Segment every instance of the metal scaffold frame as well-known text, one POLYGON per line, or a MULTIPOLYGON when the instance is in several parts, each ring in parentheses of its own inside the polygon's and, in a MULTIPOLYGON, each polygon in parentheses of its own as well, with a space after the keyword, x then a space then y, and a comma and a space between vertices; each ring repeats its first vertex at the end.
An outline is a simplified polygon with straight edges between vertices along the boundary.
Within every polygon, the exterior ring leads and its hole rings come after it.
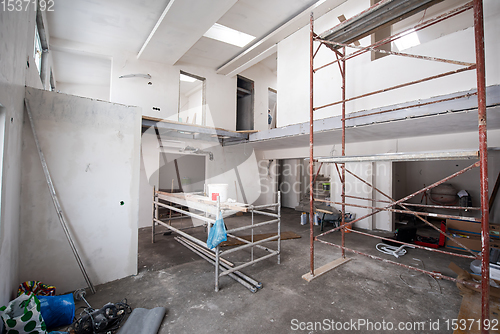
MULTIPOLYGON (((489 317, 489 226, 488 171, 485 64, 483 9, 482 0, 473 0, 442 15, 429 19, 399 33, 386 38, 366 47, 345 43, 340 43, 332 40, 332 31, 345 25, 360 20, 362 16, 390 2, 390 0, 383 0, 361 13, 320 35, 314 34, 314 18, 312 12, 310 19, 310 146, 309 169, 311 188, 314 181, 313 162, 321 162, 319 170, 324 163, 334 163, 342 186, 342 202, 329 202, 342 206, 341 226, 315 236, 313 214, 310 215, 310 272, 303 276, 306 280, 310 280, 347 261, 346 251, 421 272, 436 278, 462 283, 481 290, 482 300, 481 319, 483 333, 488 333, 485 322, 489 317), (399 110, 393 109, 349 117, 346 116, 346 102, 429 81, 469 70, 476 70, 477 84, 477 92, 469 95, 477 95, 478 103, 478 118, 479 152, 438 152, 376 155, 370 156, 346 156, 346 120, 399 110), (383 211, 411 214, 455 242, 472 255, 463 255, 412 244, 413 247, 470 259, 482 259, 482 279, 480 284, 461 280, 438 273, 425 270, 361 252, 345 247, 345 232, 352 232, 367 236, 376 237, 373 235, 351 229, 352 224, 383 211), (346 99, 346 61, 367 52, 377 52, 394 55, 463 66, 459 69, 352 97, 346 99), (468 167, 399 200, 394 199, 345 168, 345 162, 378 161, 414 161, 456 159, 476 159, 480 159, 468 167), (382 50, 378 48, 415 31, 418 31, 469 10, 473 10, 476 63, 470 63, 454 60, 382 50), (473 208, 481 211, 481 219, 459 217, 457 216, 418 212, 407 207, 414 206, 406 201, 476 167, 480 169, 480 190, 481 208, 473 208), (314 111, 324 108, 342 104, 342 157, 315 158, 313 130, 314 111), (479 256, 447 233, 442 231, 427 220, 426 216, 442 218, 455 218, 481 222, 481 235, 482 251, 479 256), (314 107, 314 73, 333 64, 338 64, 342 80, 341 90, 342 100, 320 106, 314 107), (346 198, 354 198, 371 201, 374 199, 350 196, 346 195, 346 172, 361 181, 386 198, 382 206, 357 205, 346 203, 346 198), (314 263, 314 241, 340 248, 343 257, 315 270, 314 263), (335 52, 336 60, 314 69, 314 59, 322 45, 335 52), (350 206, 371 209, 371 213, 348 222, 345 221, 346 206, 350 206), (341 230, 341 246, 319 238, 337 230, 341 230), (357 49, 352 54, 347 54, 347 48, 357 49), (319 46, 315 49, 314 42, 320 42, 319 46)), ((310 191, 310 212, 314 212, 314 194, 310 191)), ((429 103, 443 102, 446 100, 437 100, 429 103)), ((435 205, 428 208, 444 208, 435 205)), ((402 245, 409 244, 392 240, 402 245)), ((422 106, 418 104, 404 108, 422 106)), ((452 99, 465 97, 461 96, 452 99)), ((466 208, 454 207, 460 209, 466 208)))
POLYGON ((277 263, 280 264, 281 244, 281 195, 279 191, 277 203, 254 206, 240 203, 221 203, 219 197, 214 201, 209 200, 208 197, 187 193, 167 193, 154 189, 153 198, 152 243, 155 243, 156 226, 161 225, 180 236, 174 239, 215 266, 215 292, 219 291, 219 278, 227 275, 255 293, 258 289, 262 288, 262 284, 239 271, 244 268, 277 255, 277 263), (233 214, 237 212, 251 213, 251 224, 226 230, 227 236, 244 243, 243 245, 223 250, 219 245, 213 250, 207 247, 206 240, 201 240, 185 232, 186 228, 182 229, 172 226, 170 220, 179 219, 189 217, 203 221, 202 226, 210 228, 217 220, 210 216, 216 217, 218 213, 226 215, 233 214), (250 248, 250 260, 236 266, 221 256, 250 248), (254 229, 273 224, 277 225, 277 234, 262 240, 254 240, 254 229), (185 216, 165 218, 163 222, 160 218, 159 211, 160 206, 185 216), (251 230, 251 239, 247 240, 234 234, 246 230, 251 230), (267 221, 255 223, 254 215, 261 215, 274 218, 267 221), (266 255, 259 257, 254 257, 254 247, 266 251, 266 255), (262 244, 272 241, 277 241, 277 249, 274 250, 262 244), (275 210, 277 212, 263 211, 269 209, 275 210), (200 211, 200 213, 194 213, 190 211, 200 211))

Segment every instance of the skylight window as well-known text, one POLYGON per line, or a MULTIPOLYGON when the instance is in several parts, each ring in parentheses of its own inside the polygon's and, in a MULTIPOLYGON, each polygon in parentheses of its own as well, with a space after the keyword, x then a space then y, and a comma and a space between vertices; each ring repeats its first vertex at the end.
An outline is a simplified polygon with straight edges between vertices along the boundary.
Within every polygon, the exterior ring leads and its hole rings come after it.
POLYGON ((255 37, 233 29, 227 27, 219 24, 215 23, 203 36, 220 41, 240 47, 243 47, 255 39, 255 37))
POLYGON ((414 31, 410 32, 406 35, 394 41, 395 44, 399 51, 401 51, 412 47, 420 44, 420 41, 416 32, 413 30, 414 31))

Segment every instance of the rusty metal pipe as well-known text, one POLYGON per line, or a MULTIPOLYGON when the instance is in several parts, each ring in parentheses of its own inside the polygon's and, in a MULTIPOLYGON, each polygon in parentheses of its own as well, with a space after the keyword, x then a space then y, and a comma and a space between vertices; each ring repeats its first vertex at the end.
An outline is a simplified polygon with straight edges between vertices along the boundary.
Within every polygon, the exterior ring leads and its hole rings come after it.
POLYGON ((375 238, 400 244, 425 250, 444 254, 449 255, 466 258, 472 259, 476 259, 477 257, 476 256, 468 255, 461 254, 444 251, 438 249, 432 248, 427 247, 415 244, 412 244, 392 239, 374 235, 355 230, 352 230, 352 232, 362 235, 363 235, 375 238))
MULTIPOLYGON (((445 178, 430 185, 399 200, 394 202, 385 208, 387 208, 402 203, 415 196, 421 193, 439 185, 457 176, 462 174, 471 169, 479 166, 479 162, 477 162, 472 165, 461 170, 445 178)), ((377 210, 373 212, 356 219, 352 221, 347 223, 347 225, 351 225, 361 220, 371 216, 382 211, 377 210)), ((322 236, 335 231, 339 229, 334 229, 324 232, 316 237, 322 236)), ((463 248, 467 249, 466 247, 463 248)))
POLYGON ((314 140, 313 131, 314 118, 313 89, 313 80, 314 75, 313 71, 314 63, 314 33, 313 12, 311 12, 310 17, 310 116, 309 142, 310 150, 309 173, 310 212, 309 216, 310 238, 310 266, 311 276, 314 276, 314 226, 313 222, 314 208, 314 198, 312 186, 313 184, 313 166, 314 162, 313 149, 314 140))
MULTIPOLYGON (((447 72, 432 76, 417 80, 405 83, 390 87, 375 91, 347 99, 343 99, 335 102, 314 108, 314 111, 321 109, 339 104, 370 96, 377 94, 386 92, 397 89, 402 88, 413 85, 444 77, 451 75, 456 74, 475 69, 476 65, 471 66, 447 72)), ((345 116, 341 117, 345 119, 345 116)))
MULTIPOLYGON (((472 1, 467 3, 462 6, 436 17, 423 22, 405 30, 395 35, 386 38, 370 45, 367 47, 378 47, 389 43, 400 38, 401 38, 414 31, 418 31, 438 23, 452 17, 462 13, 474 7, 472 1)), ((366 46, 364 49, 355 52, 347 56, 344 56, 345 60, 350 59, 370 51, 366 46)), ((341 58, 330 63, 324 65, 313 70, 317 71, 323 68, 331 65, 341 60, 341 58)), ((316 40, 323 41, 319 36, 316 40)))
MULTIPOLYGON (((430 216, 442 218, 463 219, 463 217, 449 216, 436 214, 424 213, 418 213, 410 210, 401 203, 396 204, 400 206, 407 211, 406 212, 400 211, 394 209, 388 210, 390 211, 394 210, 393 212, 407 213, 412 214, 419 219, 442 235, 449 239, 453 241, 470 253, 476 256, 476 254, 469 248, 462 243, 441 230, 422 217, 423 216, 430 216)), ((368 185, 387 198, 394 202, 397 202, 393 198, 372 185, 350 171, 348 171, 350 174, 362 182, 368 185)), ((384 207, 386 208, 396 205, 391 203, 391 205, 384 207)), ((436 186, 430 185, 431 189, 436 186)))
POLYGON ((478 105, 478 124, 479 140, 480 162, 480 190, 482 218, 481 227, 482 252, 481 281, 482 312, 481 316, 482 324, 482 333, 489 333, 485 325, 485 321, 490 318, 489 309, 489 292, 490 288, 489 259, 489 253, 490 249, 489 242, 489 213, 488 190, 488 167, 487 134, 486 101, 485 61, 484 38, 483 5, 482 0, 473 0, 474 10, 474 23, 475 45, 476 60, 477 66, 476 73, 477 77, 478 105))
POLYGON ((361 115, 357 115, 348 117, 345 119, 348 120, 362 117, 374 115, 395 111, 412 108, 414 107, 418 107, 435 104, 438 103, 446 102, 463 98, 468 98, 472 96, 477 95, 476 91, 475 93, 470 93, 450 98, 442 99, 434 101, 422 103, 406 106, 375 112, 370 113, 361 115))
MULTIPOLYGON (((345 123, 346 107, 346 60, 345 59, 340 62, 340 70, 342 77, 342 108, 342 156, 345 156, 346 140, 346 125, 345 123)), ((345 163, 341 165, 342 177, 342 209, 341 224, 342 228, 341 233, 341 237, 342 247, 346 246, 345 245, 345 233, 347 232, 346 228, 345 219, 345 213, 346 204, 345 206, 346 184, 346 177, 345 173, 346 169, 345 163)), ((347 48, 343 47, 342 54, 344 57, 346 54, 346 49, 347 48)), ((342 249, 342 257, 345 258, 345 251, 346 250, 342 249)))
POLYGON ((473 63, 460 61, 435 57, 420 55, 411 54, 393 51, 384 50, 375 48, 370 46, 366 47, 351 45, 353 44, 337 43, 339 42, 321 40, 321 43, 345 47, 348 47, 360 50, 368 49, 370 51, 387 54, 418 59, 425 60, 440 62, 457 65, 462 66, 466 66, 468 67, 476 64, 473 63))
POLYGON ((444 279, 462 284, 471 286, 476 288, 480 288, 480 284, 472 282, 460 280, 438 273, 425 270, 419 268, 396 262, 391 260, 380 258, 380 257, 368 254, 362 252, 338 245, 316 238, 317 241, 337 248, 344 249, 350 252, 368 257, 372 259, 378 260, 383 262, 397 265, 403 267, 407 269, 413 270, 429 275, 435 278, 444 279))

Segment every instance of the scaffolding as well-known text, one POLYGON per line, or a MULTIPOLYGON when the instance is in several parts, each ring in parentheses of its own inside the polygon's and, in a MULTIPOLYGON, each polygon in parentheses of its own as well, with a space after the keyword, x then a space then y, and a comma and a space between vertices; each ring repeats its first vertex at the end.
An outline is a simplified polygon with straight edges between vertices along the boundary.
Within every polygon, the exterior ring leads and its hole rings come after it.
POLYGON ((257 206, 234 202, 227 202, 221 203, 218 196, 216 202, 201 194, 193 193, 169 193, 153 189, 152 244, 155 242, 155 235, 160 234, 156 232, 156 227, 160 225, 179 235, 174 239, 215 266, 215 291, 219 292, 219 279, 226 275, 235 280, 254 293, 261 289, 263 284, 239 271, 244 268, 277 255, 277 263, 280 264, 281 244, 281 195, 279 191, 277 203, 266 204, 257 206), (232 215, 238 212, 251 214, 251 224, 228 229, 226 232, 228 236, 244 244, 243 245, 228 249, 222 250, 220 244, 212 250, 207 245, 206 240, 201 240, 189 234, 185 230, 193 227, 183 228, 175 228, 169 221, 189 217, 203 222, 202 224, 194 227, 203 226, 209 230, 216 221, 217 214, 224 216, 232 215), (241 250, 250 249, 250 260, 237 266, 222 257, 241 250), (254 229, 273 224, 277 227, 277 233, 261 240, 254 239, 254 229), (168 223, 160 219, 159 207, 168 209, 182 215, 177 217, 164 218, 168 223), (234 234, 234 233, 251 230, 250 241, 234 234), (260 215, 273 218, 271 220, 255 223, 254 215, 260 215), (254 256, 254 247, 267 252, 267 254, 259 257, 254 256), (275 240, 277 249, 272 249, 262 244, 275 240), (264 211, 269 209, 277 212, 264 211))
MULTIPOLYGON (((355 41, 372 33, 378 28, 409 16, 419 10, 408 5, 427 6, 435 4, 423 1, 399 0, 383 0, 366 10, 320 35, 314 33, 314 18, 312 12, 310 19, 310 109, 309 137, 310 145, 309 170, 311 188, 324 163, 334 163, 342 186, 341 202, 322 201, 342 205, 341 225, 314 237, 314 229, 313 215, 310 215, 310 272, 303 276, 306 280, 310 280, 348 261, 345 254, 347 251, 423 273, 435 278, 444 279, 468 285, 481 290, 482 301, 481 318, 481 331, 487 334, 486 321, 489 317, 489 252, 490 246, 489 231, 488 170, 486 115, 486 95, 483 8, 482 0, 474 0, 434 18, 421 22, 410 28, 365 47, 356 45, 355 41), (355 100, 471 70, 476 70, 477 84, 477 91, 473 93, 454 97, 452 99, 466 98, 477 94, 478 106, 479 151, 459 152, 430 152, 386 154, 366 156, 346 156, 346 121, 356 118, 396 111, 403 108, 397 108, 348 117, 346 113, 346 103, 355 100), (480 284, 459 279, 367 254, 345 246, 345 233, 350 232, 373 237, 374 235, 350 229, 352 225, 361 220, 383 211, 410 214, 436 230, 468 251, 471 255, 464 255, 412 244, 413 247, 469 259, 482 259, 482 279, 480 284), (408 208, 412 205, 408 200, 474 168, 480 168, 480 190, 481 208, 473 208, 481 212, 481 219, 465 218, 472 221, 481 222, 481 254, 476 254, 447 233, 442 231, 428 221, 428 217, 465 219, 458 216, 419 212, 408 208), (457 70, 451 71, 348 98, 346 96, 346 61, 367 52, 374 52, 457 65, 462 67, 457 70), (347 169, 345 164, 349 162, 446 160, 447 159, 476 159, 480 160, 467 167, 414 193, 397 200, 388 195, 347 169), (474 32, 476 63, 471 63, 447 59, 383 50, 379 48, 411 33, 428 27, 469 10, 473 10, 474 22, 474 32), (342 105, 342 155, 337 157, 314 158, 313 120, 315 111, 335 105, 342 105), (334 64, 338 65, 342 81, 341 90, 342 100, 315 107, 313 86, 314 74, 318 71, 334 64), (354 197, 346 195, 346 172, 387 199, 382 206, 358 205, 347 203, 345 198, 355 198, 374 202, 371 198, 354 197), (340 248, 343 257, 315 270, 314 259, 314 241, 340 248), (314 68, 314 59, 322 45, 335 53, 336 59, 319 67, 314 68), (345 221, 346 206, 359 207, 373 211, 349 222, 345 221), (341 230, 341 245, 321 239, 324 235, 341 230), (313 172, 314 162, 321 162, 316 177, 313 172), (407 7, 398 12, 390 8, 407 7), (348 48, 356 49, 351 54, 346 53, 348 48), (315 42, 320 44, 315 50, 315 42)), ((314 210, 314 195, 310 190, 310 213, 314 210)), ((451 99, 437 99, 426 104, 445 102, 451 99)), ((403 107, 420 107, 422 103, 403 107)), ((403 242, 391 240, 402 245, 411 245, 403 242)), ((447 208, 433 205, 426 208, 447 208)), ((459 209, 467 209, 464 207, 455 207, 459 209)))

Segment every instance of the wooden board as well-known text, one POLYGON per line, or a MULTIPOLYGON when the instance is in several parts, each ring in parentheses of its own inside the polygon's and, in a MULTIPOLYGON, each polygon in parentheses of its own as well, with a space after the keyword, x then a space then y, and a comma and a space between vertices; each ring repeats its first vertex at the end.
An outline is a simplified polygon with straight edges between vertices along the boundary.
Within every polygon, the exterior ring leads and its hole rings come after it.
MULTIPOLYGON (((211 201, 208 197, 186 193, 170 193, 159 191, 157 191, 158 195, 164 195, 159 198, 179 204, 188 206, 190 205, 186 203, 193 202, 198 203, 212 207, 216 207, 217 204, 216 201, 211 201), (176 199, 180 200, 180 202, 175 200, 176 199)), ((221 209, 226 209, 243 212, 248 212, 246 205, 241 203, 221 203, 220 206, 221 209)))
POLYGON ((318 277, 335 268, 351 260, 350 258, 339 258, 321 267, 314 270, 314 276, 309 273, 303 275, 302 278, 309 282, 318 277))
POLYGON ((240 133, 255 133, 260 131, 258 130, 238 130, 235 132, 240 133))
MULTIPOLYGON (((220 244, 221 247, 235 246, 238 245, 244 245, 245 243, 243 242, 230 237, 228 237, 228 240, 220 244)), ((296 239, 301 238, 301 236, 293 232, 289 231, 287 232, 282 232, 281 235, 281 240, 296 239)), ((277 235, 277 233, 268 233, 264 234, 255 234, 254 237, 254 242, 266 239, 271 237, 277 235)), ((251 235, 248 235, 244 236, 237 236, 248 241, 251 241, 251 235)))
MULTIPOLYGON (((469 293, 463 293, 463 297, 460 309, 458 316, 458 324, 460 324, 460 319, 464 319, 462 323, 466 323, 468 327, 464 327, 463 325, 453 332, 453 334, 480 334, 481 332, 479 328, 477 320, 481 320, 481 294, 476 292, 471 292, 469 293), (473 319, 477 321, 469 328, 472 321, 468 319, 473 319)), ((490 300, 490 320, 494 319, 499 320, 500 308, 500 300, 496 298, 490 300)), ((491 331, 492 334, 495 331, 491 331)))

